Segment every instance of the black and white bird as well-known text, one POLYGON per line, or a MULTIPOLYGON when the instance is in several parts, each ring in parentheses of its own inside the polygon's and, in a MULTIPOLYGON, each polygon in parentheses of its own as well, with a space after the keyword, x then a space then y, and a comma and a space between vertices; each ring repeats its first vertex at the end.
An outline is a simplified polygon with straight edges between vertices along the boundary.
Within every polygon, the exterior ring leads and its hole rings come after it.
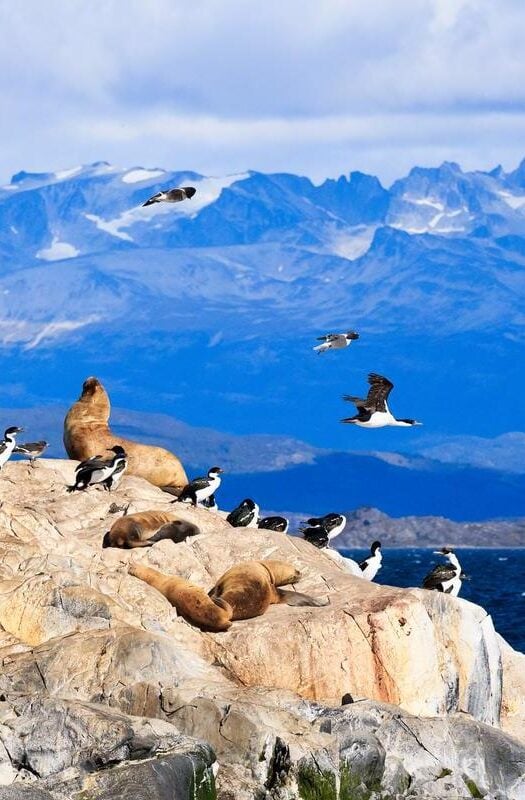
POLYGON ((4 437, 2 441, 0 441, 0 469, 2 468, 12 455, 16 446, 16 438, 17 434, 23 431, 23 428, 13 426, 6 429, 4 433, 4 437))
POLYGON ((221 475, 224 471, 219 467, 215 466, 208 470, 207 476, 195 478, 184 487, 181 493, 173 502, 185 502, 189 501, 195 506, 207 499, 217 491, 221 483, 221 475))
POLYGON ((198 503, 199 506, 206 509, 214 512, 218 512, 219 508, 215 498, 215 494, 212 494, 206 498, 198 503))
POLYGON ((259 507, 251 498, 246 498, 234 509, 229 513, 226 519, 233 527, 257 527, 257 523, 259 515, 259 507))
POLYGON ((310 518, 303 523, 308 527, 302 527, 303 537, 318 548, 322 548, 328 546, 330 542, 344 530, 347 521, 344 515, 331 512, 319 518, 310 518))
POLYGON ((382 560, 381 543, 378 541, 374 541, 371 546, 371 555, 359 563, 359 566, 362 571, 363 578, 372 581, 375 577, 382 565, 382 560))
POLYGON ((48 446, 48 442, 41 439, 40 441, 17 444, 14 449, 14 454, 26 456, 29 460, 31 465, 34 466, 36 459, 42 456, 48 446))
POLYGON ((180 187, 158 192, 141 205, 146 206, 161 202, 168 202, 172 203, 176 202, 180 202, 187 199, 191 199, 196 193, 196 189, 193 187, 180 187))
POLYGON ((368 377, 368 382, 371 387, 365 399, 347 395, 343 396, 344 401, 353 402, 359 412, 355 416, 342 419, 342 423, 350 423, 367 428, 378 428, 388 426, 408 427, 423 424, 413 419, 397 419, 391 413, 388 407, 387 400, 394 386, 392 382, 386 378, 371 372, 368 377))
POLYGON ((329 334, 317 337, 317 340, 322 342, 322 344, 316 346, 312 349, 319 354, 318 355, 331 349, 343 349, 349 346, 353 340, 359 339, 359 334, 353 331, 349 331, 345 333, 329 334))
POLYGON ((123 448, 119 445, 115 445, 114 447, 108 448, 108 452, 113 452, 113 457, 105 459, 99 455, 91 457, 83 461, 76 467, 75 484, 67 488, 69 492, 86 490, 89 486, 97 484, 102 484, 108 491, 117 485, 127 467, 127 457, 123 448))
POLYGON ((462 583, 462 579, 466 577, 462 571, 459 561, 453 549, 445 547, 433 553, 444 556, 447 560, 447 563, 437 565, 425 578, 423 582, 422 587, 426 589, 440 591, 451 595, 455 597, 458 596, 462 583))
POLYGON ((272 530, 273 531, 287 533, 289 526, 289 520, 281 516, 269 516, 271 517, 266 517, 259 520, 257 526, 260 529, 272 530))

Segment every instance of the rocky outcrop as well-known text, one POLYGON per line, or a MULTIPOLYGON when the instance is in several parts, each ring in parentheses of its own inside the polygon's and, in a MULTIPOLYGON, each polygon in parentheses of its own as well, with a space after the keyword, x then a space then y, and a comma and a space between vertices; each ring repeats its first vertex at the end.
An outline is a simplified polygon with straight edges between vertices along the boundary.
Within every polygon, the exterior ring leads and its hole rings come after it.
MULTIPOLYGON (((218 788, 221 797, 327 798, 368 796, 381 790, 408 794, 416 787, 430 797, 469 797, 469 782, 480 792, 506 792, 509 799, 524 797, 515 768, 524 761, 525 747, 497 730, 503 708, 503 725, 516 731, 524 716, 516 656, 504 649, 485 610, 466 601, 422 590, 404 590, 369 583, 303 540, 269 531, 232 529, 219 514, 170 503, 169 496, 139 478, 125 476, 117 491, 109 493, 97 488, 71 495, 65 492, 74 472, 74 462, 43 460, 34 468, 10 462, 0 476, 0 689, 7 716, 0 719, 0 737, 6 752, 0 755, 0 784, 25 793, 20 777, 29 778, 28 790, 40 789, 55 798, 120 797, 116 779, 153 787, 155 800, 164 800, 162 789, 188 760, 211 798, 211 747, 219 761, 218 788), (304 575, 296 590, 331 600, 323 609, 274 605, 260 618, 235 622, 227 633, 204 633, 186 623, 156 590, 128 574, 129 563, 136 560, 210 589, 220 575, 236 562, 271 558, 291 562, 304 575), (123 550, 101 547, 102 537, 120 511, 129 505, 129 511, 173 510, 200 527, 202 533, 180 544, 164 540, 147 549, 123 550), (60 749, 41 753, 48 717, 51 728, 66 730, 60 749), (141 744, 148 724, 163 741, 150 751, 141 744), (345 692, 359 702, 339 708, 345 692), (498 751, 501 767, 489 756, 498 751)), ((188 781, 172 797, 191 797, 188 781)))

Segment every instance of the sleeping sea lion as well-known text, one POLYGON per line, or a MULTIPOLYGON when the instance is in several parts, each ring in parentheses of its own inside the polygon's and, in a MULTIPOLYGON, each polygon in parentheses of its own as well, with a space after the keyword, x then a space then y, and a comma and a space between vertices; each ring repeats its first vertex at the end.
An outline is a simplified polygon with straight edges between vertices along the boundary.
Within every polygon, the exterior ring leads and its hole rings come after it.
POLYGON ((329 600, 321 600, 293 591, 281 590, 279 586, 292 584, 300 580, 301 574, 293 565, 278 560, 264 560, 245 562, 235 565, 220 577, 208 595, 215 601, 222 598, 232 610, 231 620, 249 619, 264 614, 269 605, 285 603, 294 606, 328 606, 329 600))
POLYGON ((102 547, 128 548, 147 547, 164 539, 169 539, 176 543, 180 543, 190 536, 198 535, 200 531, 198 527, 190 522, 178 518, 174 513, 159 511, 145 511, 123 516, 114 521, 109 531, 104 535, 102 547))
POLYGON ((109 398, 104 388, 97 378, 91 377, 84 382, 80 398, 69 409, 64 422, 64 445, 69 458, 83 461, 116 445, 123 446, 128 456, 127 474, 136 475, 144 478, 154 485, 176 494, 188 483, 188 479, 179 459, 169 451, 160 447, 141 444, 113 434, 109 426, 110 408, 109 398))
POLYGON ((219 598, 214 600, 209 597, 203 589, 182 578, 175 576, 168 576, 139 563, 129 564, 128 573, 144 581, 155 588, 166 597, 184 619, 202 630, 215 632, 228 630, 231 625, 231 608, 219 598))

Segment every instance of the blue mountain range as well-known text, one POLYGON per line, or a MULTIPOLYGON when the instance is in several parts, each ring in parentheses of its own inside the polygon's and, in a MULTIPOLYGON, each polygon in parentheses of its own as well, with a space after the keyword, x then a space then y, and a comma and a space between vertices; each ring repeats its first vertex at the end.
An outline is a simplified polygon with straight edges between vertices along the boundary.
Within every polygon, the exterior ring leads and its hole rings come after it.
MULTIPOLYGON (((120 169, 104 163, 42 174, 18 173, 0 192, 0 400, 4 409, 35 409, 68 404, 78 396, 83 379, 93 373, 105 383, 116 406, 143 414, 145 424, 163 415, 234 436, 258 433, 275 436, 275 451, 285 435, 324 452, 312 465, 293 468, 317 471, 315 485, 328 496, 335 482, 331 459, 341 453, 341 474, 354 495, 364 474, 354 474, 347 452, 428 455, 447 464, 447 476, 460 464, 500 475, 525 473, 518 463, 524 428, 525 160, 515 171, 465 172, 454 162, 431 169, 417 167, 387 189, 374 177, 357 172, 317 185, 298 175, 255 173, 212 178, 190 172, 142 168, 120 169), (366 393, 369 371, 386 375, 396 384, 390 400, 393 413, 422 420, 423 428, 362 431, 338 422, 351 411, 340 395, 366 393), (346 351, 318 356, 311 349, 322 332, 357 329, 361 338, 346 351), (194 184, 197 195, 184 203, 141 206, 146 199, 162 188, 194 184)), ((408 487, 400 490, 397 509, 391 476, 383 493, 390 513, 437 513, 425 481, 413 481, 418 510, 406 506, 408 487)), ((504 490, 490 506, 491 515, 519 514, 519 494, 510 498, 504 490)), ((464 481, 469 514, 481 486, 464 481)), ((271 495, 273 507, 293 507, 284 495, 271 495)), ((381 506, 381 486, 375 484, 373 504, 381 506)), ((250 471, 257 474, 257 455, 251 452, 250 471)), ((162 442, 163 429, 148 432, 162 442)), ((498 483, 486 477, 487 492, 498 483)))

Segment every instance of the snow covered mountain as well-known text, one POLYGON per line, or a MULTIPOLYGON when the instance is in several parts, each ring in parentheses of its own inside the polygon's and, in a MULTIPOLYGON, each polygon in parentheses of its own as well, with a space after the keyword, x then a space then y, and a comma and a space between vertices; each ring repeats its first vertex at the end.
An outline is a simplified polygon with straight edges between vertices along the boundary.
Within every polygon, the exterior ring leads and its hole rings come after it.
POLYGON ((456 163, 433 169, 416 168, 387 190, 376 178, 358 172, 316 185, 306 178, 285 174, 268 175, 252 172, 219 178, 140 167, 121 169, 102 163, 42 174, 17 173, 0 191, 0 400, 4 406, 31 406, 52 403, 69 404, 89 373, 105 381, 117 406, 172 415, 189 423, 239 434, 257 432, 297 437, 318 447, 339 450, 424 452, 452 437, 495 437, 523 429, 525 314, 525 159, 516 170, 464 173, 456 163), (396 383, 391 405, 395 413, 424 420, 423 429, 362 431, 338 424, 348 410, 340 396, 365 392, 368 371, 384 373, 396 383), (320 332, 356 328, 362 336, 348 351, 317 356, 310 350, 320 332), (182 203, 141 206, 156 190, 177 185, 195 185, 197 196, 182 203))

